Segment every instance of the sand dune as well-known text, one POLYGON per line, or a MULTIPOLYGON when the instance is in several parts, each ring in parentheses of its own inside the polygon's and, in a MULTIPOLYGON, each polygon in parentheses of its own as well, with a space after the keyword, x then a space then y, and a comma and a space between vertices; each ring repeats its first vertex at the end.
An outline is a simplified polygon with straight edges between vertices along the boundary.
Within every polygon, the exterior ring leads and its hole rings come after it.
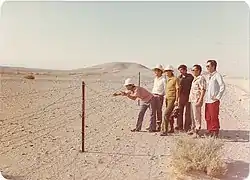
MULTIPOLYGON (((14 179, 43 180, 47 179, 54 180, 87 179, 142 180, 146 179, 161 180, 169 178, 169 148, 174 140, 172 136, 160 138, 159 133, 131 133, 130 129, 134 127, 138 109, 137 102, 122 98, 113 98, 111 94, 122 87, 123 80, 127 77, 131 77, 138 81, 138 71, 142 72, 141 85, 149 89, 152 89, 152 72, 143 66, 135 64, 122 64, 112 63, 94 67, 97 73, 91 74, 86 73, 92 73, 94 69, 76 70, 76 74, 70 76, 68 72, 61 76, 55 76, 37 75, 35 80, 22 79, 23 75, 10 75, 6 74, 1 76, 1 105, 0 124, 1 128, 0 137, 0 170, 7 178, 14 179), (81 80, 86 82, 86 153, 81 153, 81 106, 81 80), (101 70, 108 73, 98 73, 101 70), (111 72, 116 68, 118 72, 111 72)), ((226 79, 227 89, 221 104, 221 137, 225 142, 224 157, 230 164, 230 170, 226 176, 221 179, 229 180, 242 180, 248 176, 250 159, 249 154, 249 105, 249 90, 246 89, 247 85, 242 82, 226 79)), ((148 113, 142 128, 148 127, 148 113)), ((205 124, 203 119, 203 128, 205 124)))
POLYGON ((236 86, 240 89, 241 89, 247 93, 249 93, 250 84, 249 83, 249 79, 245 78, 225 78, 226 82, 229 84, 235 85, 236 86))

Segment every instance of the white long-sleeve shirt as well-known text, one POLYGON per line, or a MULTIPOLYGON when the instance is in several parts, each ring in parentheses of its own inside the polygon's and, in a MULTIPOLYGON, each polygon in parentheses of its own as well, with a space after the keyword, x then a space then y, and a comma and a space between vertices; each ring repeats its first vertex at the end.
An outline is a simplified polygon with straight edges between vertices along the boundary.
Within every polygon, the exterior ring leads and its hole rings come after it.
POLYGON ((154 85, 152 91, 153 94, 164 95, 165 95, 165 93, 166 79, 163 77, 165 76, 160 76, 162 77, 156 77, 154 80, 154 85))
POLYGON ((225 84, 222 76, 216 70, 214 73, 206 75, 205 78, 206 78, 207 86, 205 98, 205 103, 214 103, 216 100, 213 99, 213 97, 216 99, 221 100, 223 94, 225 90, 225 84))

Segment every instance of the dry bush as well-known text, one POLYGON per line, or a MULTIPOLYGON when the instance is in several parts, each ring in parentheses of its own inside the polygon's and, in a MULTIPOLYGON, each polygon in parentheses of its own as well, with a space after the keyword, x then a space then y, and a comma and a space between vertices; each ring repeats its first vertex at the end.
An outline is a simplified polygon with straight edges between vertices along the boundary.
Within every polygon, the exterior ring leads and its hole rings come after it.
POLYGON ((179 175, 201 172, 213 177, 217 177, 225 174, 227 170, 226 164, 222 158, 222 153, 223 143, 221 140, 209 137, 203 138, 199 138, 195 139, 191 137, 187 136, 183 136, 176 138, 171 149, 171 155, 172 160, 171 165, 175 175, 179 175))
POLYGON ((35 76, 33 74, 30 74, 23 77, 26 79, 35 79, 35 76))

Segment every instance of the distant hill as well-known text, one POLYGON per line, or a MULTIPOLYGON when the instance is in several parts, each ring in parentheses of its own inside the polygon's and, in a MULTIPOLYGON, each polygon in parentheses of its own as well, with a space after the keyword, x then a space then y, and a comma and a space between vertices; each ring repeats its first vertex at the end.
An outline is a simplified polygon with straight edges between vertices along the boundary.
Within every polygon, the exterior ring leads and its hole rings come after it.
POLYGON ((133 74, 139 72, 147 72, 151 70, 147 67, 143 65, 137 63, 123 62, 112 62, 110 63, 106 63, 97 65, 90 67, 73 70, 73 72, 78 74, 82 73, 84 75, 104 74, 107 73, 115 73, 122 72, 125 74, 133 74))
POLYGON ((24 72, 65 72, 64 70, 60 70, 46 69, 33 68, 17 67, 4 66, 0 66, 0 72, 21 72, 19 73, 24 72))
POLYGON ((87 75, 101 74, 108 73, 114 73, 123 71, 132 72, 130 71, 137 72, 141 71, 143 72, 151 70, 147 67, 143 65, 137 63, 123 62, 110 62, 112 63, 107 63, 96 65, 91 67, 75 69, 71 70, 62 70, 44 69, 34 68, 16 67, 0 66, 0 73, 9 74, 24 74, 28 73, 43 74, 67 74, 74 75, 78 74, 87 75))
POLYGON ((85 68, 76 69, 73 71, 78 71, 95 70, 106 70, 110 71, 115 70, 123 70, 131 68, 136 68, 145 69, 149 70, 149 68, 143 65, 137 63, 123 62, 113 62, 109 63, 106 63, 93 66, 85 68))

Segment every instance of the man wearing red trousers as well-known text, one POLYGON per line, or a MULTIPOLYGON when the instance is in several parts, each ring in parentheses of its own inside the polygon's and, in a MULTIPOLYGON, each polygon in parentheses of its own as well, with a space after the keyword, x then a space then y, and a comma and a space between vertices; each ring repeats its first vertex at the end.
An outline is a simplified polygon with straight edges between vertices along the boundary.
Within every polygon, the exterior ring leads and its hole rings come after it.
POLYGON ((217 62, 214 60, 208 60, 207 63, 206 67, 209 73, 206 78, 207 86, 205 102, 205 117, 207 124, 208 135, 215 136, 213 137, 218 137, 220 127, 219 118, 219 111, 220 101, 223 94, 225 90, 225 84, 221 75, 217 72, 216 67, 217 69, 217 62))

